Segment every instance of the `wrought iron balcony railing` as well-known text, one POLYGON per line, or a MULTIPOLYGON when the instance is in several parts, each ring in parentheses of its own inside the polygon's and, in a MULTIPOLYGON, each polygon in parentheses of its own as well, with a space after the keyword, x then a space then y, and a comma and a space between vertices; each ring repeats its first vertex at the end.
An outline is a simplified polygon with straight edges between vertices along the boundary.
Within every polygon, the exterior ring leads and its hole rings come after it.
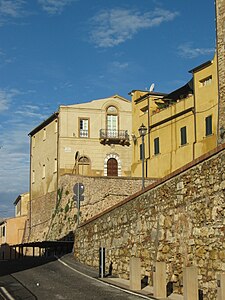
POLYGON ((116 130, 100 129, 100 142, 106 144, 106 143, 111 144, 125 144, 129 145, 130 144, 129 139, 129 135, 127 130, 116 130))

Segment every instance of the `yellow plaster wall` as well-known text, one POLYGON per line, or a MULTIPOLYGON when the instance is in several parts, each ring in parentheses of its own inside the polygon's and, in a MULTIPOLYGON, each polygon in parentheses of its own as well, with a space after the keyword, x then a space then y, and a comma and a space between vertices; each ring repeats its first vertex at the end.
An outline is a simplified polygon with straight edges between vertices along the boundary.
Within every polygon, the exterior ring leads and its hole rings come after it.
MULTIPOLYGON (((187 98, 180 100, 166 108, 156 110, 154 106, 155 100, 160 101, 160 96, 149 94, 149 97, 144 98, 137 98, 145 95, 136 91, 132 93, 132 106, 133 126, 132 130, 135 137, 133 141, 132 172, 132 176, 141 176, 142 170, 140 155, 140 145, 142 142, 139 136, 138 129, 142 123, 150 130, 145 137, 145 176, 154 178, 163 177, 190 162, 194 159, 211 150, 217 146, 218 96, 217 67, 217 61, 215 56, 212 61, 204 67, 194 69, 192 72, 194 83, 194 95, 189 95, 187 98), (205 137, 205 118, 212 114, 213 134, 209 136, 205 137), (180 129, 186 125, 187 133, 187 144, 181 146, 181 138, 180 129), (154 156, 154 139, 159 137, 160 149, 160 153, 154 156), (201 81, 212 75, 212 81, 210 85, 206 86, 201 86, 201 81), (143 114, 142 109, 149 105, 149 109, 143 114), (177 114, 183 114, 176 117, 177 114), (162 123, 157 126, 158 122, 162 123)), ((147 92, 144 94, 147 96, 147 92)))

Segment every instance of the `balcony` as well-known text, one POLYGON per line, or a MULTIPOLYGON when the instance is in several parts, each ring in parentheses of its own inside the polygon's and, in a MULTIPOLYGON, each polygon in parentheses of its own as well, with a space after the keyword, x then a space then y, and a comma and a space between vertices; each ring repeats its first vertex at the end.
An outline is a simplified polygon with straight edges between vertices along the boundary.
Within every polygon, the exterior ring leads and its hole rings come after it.
POLYGON ((127 130, 114 130, 100 129, 100 143, 105 144, 116 144, 125 145, 129 146, 130 144, 128 132, 127 130))

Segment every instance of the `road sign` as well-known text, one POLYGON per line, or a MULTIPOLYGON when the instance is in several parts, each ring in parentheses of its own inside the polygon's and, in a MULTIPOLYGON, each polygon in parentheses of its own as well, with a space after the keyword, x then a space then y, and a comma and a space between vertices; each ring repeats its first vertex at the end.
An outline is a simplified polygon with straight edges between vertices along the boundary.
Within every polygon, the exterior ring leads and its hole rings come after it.
POLYGON ((74 200, 78 202, 83 201, 84 201, 84 194, 83 196, 84 190, 84 185, 81 183, 76 183, 74 186, 73 190, 74 192, 74 200))

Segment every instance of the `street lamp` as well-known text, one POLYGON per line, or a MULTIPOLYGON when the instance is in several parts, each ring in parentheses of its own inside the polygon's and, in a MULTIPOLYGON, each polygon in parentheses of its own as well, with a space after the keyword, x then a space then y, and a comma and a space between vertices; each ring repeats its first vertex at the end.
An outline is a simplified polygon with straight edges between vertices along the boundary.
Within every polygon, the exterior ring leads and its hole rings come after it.
POLYGON ((142 125, 140 126, 138 130, 139 132, 139 134, 142 139, 142 150, 141 148, 142 152, 141 150, 142 166, 142 188, 143 190, 145 186, 144 177, 144 161, 145 157, 144 144, 144 136, 146 135, 147 131, 147 130, 146 126, 142 123, 142 125))

